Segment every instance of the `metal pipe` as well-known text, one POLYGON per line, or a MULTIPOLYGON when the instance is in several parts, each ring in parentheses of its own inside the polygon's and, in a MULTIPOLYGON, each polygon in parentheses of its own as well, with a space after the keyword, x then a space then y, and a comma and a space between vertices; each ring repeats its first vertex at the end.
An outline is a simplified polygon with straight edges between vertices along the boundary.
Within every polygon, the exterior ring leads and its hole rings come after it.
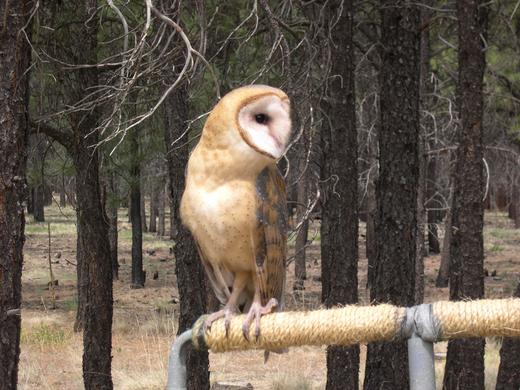
POLYGON ((405 327, 408 347, 408 357, 410 388, 412 390, 436 390, 433 343, 438 340, 440 329, 438 322, 433 313, 431 304, 422 304, 407 309, 406 323, 405 327))
POLYGON ((186 349, 192 339, 192 330, 190 329, 178 336, 172 345, 169 358, 168 369, 168 376, 166 390, 187 390, 186 357, 187 353, 186 349))
POLYGON ((410 390, 436 390, 435 377, 435 371, 434 360, 433 343, 425 341, 414 332, 407 342, 408 346, 408 356, 410 385, 410 390))

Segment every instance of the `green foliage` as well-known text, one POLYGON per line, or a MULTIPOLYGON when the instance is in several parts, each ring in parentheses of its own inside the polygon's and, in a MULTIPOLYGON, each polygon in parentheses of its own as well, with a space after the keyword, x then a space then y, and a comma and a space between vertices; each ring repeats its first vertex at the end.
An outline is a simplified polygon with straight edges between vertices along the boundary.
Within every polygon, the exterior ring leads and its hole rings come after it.
POLYGON ((43 323, 43 322, 28 329, 22 327, 21 340, 22 344, 35 344, 42 347, 55 346, 59 346, 65 344, 71 337, 70 333, 66 333, 63 327, 58 324, 50 323, 43 323))
POLYGON ((63 303, 64 309, 69 312, 74 312, 77 310, 78 304, 78 300, 76 295, 75 295, 69 299, 65 300, 63 303))
POLYGON ((496 227, 489 230, 489 233, 492 237, 503 240, 510 240, 515 238, 518 237, 518 233, 513 229, 509 229, 496 227))
POLYGON ((500 245, 495 243, 496 244, 491 245, 489 249, 491 252, 495 253, 499 253, 503 251, 504 249, 504 247, 500 245))

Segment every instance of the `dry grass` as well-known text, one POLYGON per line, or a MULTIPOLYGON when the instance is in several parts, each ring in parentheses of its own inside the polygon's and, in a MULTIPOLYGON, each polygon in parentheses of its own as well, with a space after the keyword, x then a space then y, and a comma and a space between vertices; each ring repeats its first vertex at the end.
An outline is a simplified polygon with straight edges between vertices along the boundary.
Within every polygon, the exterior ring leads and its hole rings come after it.
MULTIPOLYGON (((57 289, 57 310, 49 310, 50 294, 46 287, 49 279, 47 265, 47 224, 28 223, 23 282, 24 304, 22 327, 22 351, 20 363, 19 389, 82 389, 81 359, 82 355, 82 336, 72 331, 75 312, 75 266, 75 237, 74 212, 70 209, 48 208, 45 215, 51 223, 52 241, 53 271, 60 284, 57 289)), ((166 381, 166 368, 170 344, 174 337, 177 314, 174 265, 169 253, 170 242, 147 233, 144 240, 145 264, 149 277, 155 271, 159 272, 159 280, 148 279, 146 289, 134 290, 129 288, 130 258, 130 234, 125 212, 121 211, 120 242, 121 280, 114 283, 113 368, 114 388, 131 390, 146 389, 163 389, 166 381)), ((269 361, 264 365, 262 351, 252 351, 210 355, 211 381, 249 382, 257 389, 271 390, 321 389, 325 388, 326 372, 325 348, 315 347, 292 348, 286 355, 271 354, 269 361)), ((509 297, 516 285, 520 261, 518 254, 520 235, 514 230, 503 213, 487 213, 485 229, 486 267, 490 272, 496 270, 498 276, 486 278, 486 297, 509 297)), ((306 290, 299 295, 288 294, 286 301, 289 309, 311 309, 320 306, 321 284, 314 279, 320 272, 318 236, 308 251, 308 279, 305 283, 306 290)), ((438 268, 439 256, 429 256, 425 261, 427 287, 425 300, 429 302, 447 298, 448 289, 436 289, 433 285, 438 268)), ((489 340, 486 349, 486 388, 493 389, 499 362, 499 344, 494 340, 489 340)), ((360 287, 360 303, 368 303, 368 294, 364 287, 366 282, 366 260, 361 239, 359 281, 360 287)), ((441 388, 444 361, 436 361, 437 385, 441 388)), ((364 357, 367 349, 362 345, 361 352, 360 382, 364 375, 364 357)), ((287 286, 292 286, 293 267, 289 266, 287 286)), ((447 343, 438 343, 435 347, 436 351, 445 351, 447 343)))

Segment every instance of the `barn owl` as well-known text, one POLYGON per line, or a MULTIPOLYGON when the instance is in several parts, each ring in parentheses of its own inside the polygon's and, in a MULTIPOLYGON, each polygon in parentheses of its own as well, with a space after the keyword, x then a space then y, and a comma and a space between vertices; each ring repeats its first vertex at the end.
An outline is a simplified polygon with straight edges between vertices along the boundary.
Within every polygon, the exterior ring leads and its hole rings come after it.
POLYGON ((260 85, 253 85, 236 89, 224 96, 211 112, 204 126, 200 140, 190 156, 187 168, 186 185, 181 202, 181 218, 194 237, 207 277, 217 297, 224 306, 222 310, 209 314, 204 326, 209 329, 214 321, 223 317, 227 333, 232 316, 240 312, 248 313, 242 327, 243 335, 249 340, 251 324, 255 324, 254 336, 260 337, 260 316, 283 308, 287 230, 286 194, 284 181, 275 163, 284 154, 291 131, 290 108, 288 96, 279 89, 260 85))

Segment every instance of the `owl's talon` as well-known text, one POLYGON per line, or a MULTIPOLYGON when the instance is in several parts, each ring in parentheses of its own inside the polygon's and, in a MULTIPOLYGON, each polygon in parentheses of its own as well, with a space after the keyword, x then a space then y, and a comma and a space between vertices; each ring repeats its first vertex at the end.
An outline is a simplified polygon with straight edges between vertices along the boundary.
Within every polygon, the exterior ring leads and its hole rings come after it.
POLYGON ((242 332, 244 337, 248 342, 250 341, 249 336, 249 323, 247 323, 247 318, 246 320, 242 326, 242 332))
POLYGON ((223 309, 213 313, 208 316, 204 323, 204 332, 211 330, 211 327, 214 322, 224 317, 224 325, 227 338, 228 337, 231 321, 231 319, 235 316, 236 312, 236 308, 226 306, 223 309))
POLYGON ((225 328, 226 338, 227 338, 229 334, 230 324, 231 321, 229 317, 227 316, 226 315, 224 324, 225 328))
POLYGON ((257 317, 255 323, 256 321, 255 332, 255 340, 258 342, 260 335, 260 317, 257 317))
POLYGON ((255 329, 254 333, 256 342, 258 341, 261 333, 260 326, 260 322, 261 316, 271 313, 276 306, 278 306, 278 302, 275 298, 271 298, 265 306, 263 306, 258 302, 253 302, 244 322, 242 328, 242 332, 246 340, 250 341, 249 337, 249 333, 251 325, 254 319, 255 325, 255 329))

